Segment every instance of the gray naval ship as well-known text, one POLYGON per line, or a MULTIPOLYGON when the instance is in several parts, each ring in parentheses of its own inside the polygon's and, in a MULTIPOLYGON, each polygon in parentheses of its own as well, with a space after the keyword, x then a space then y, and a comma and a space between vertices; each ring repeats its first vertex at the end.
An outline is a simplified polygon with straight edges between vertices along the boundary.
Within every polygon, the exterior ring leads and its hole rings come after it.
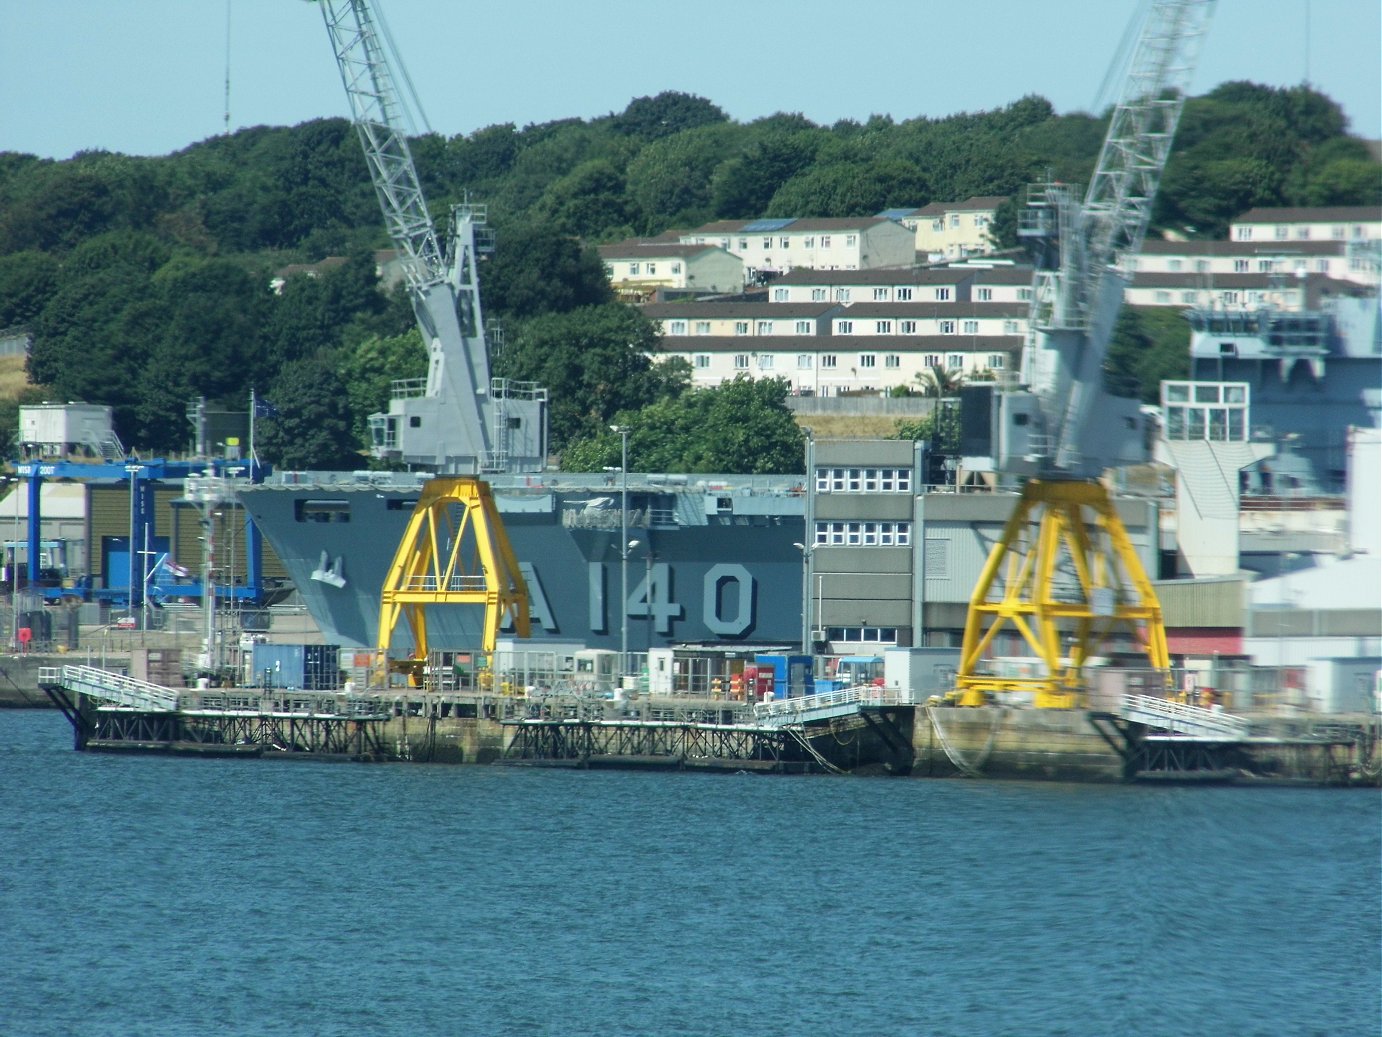
MULTIPOLYGON (((621 476, 537 473, 486 476, 530 593, 534 636, 617 650, 626 632, 631 652, 671 643, 796 644, 801 630, 801 581, 805 499, 801 476, 697 476, 630 473, 626 486, 621 476), (627 521, 621 524, 621 501, 627 492, 627 521), (626 565, 628 594, 621 605, 626 565)), ((242 488, 238 498, 277 553, 327 641, 350 647, 375 647, 381 588, 426 474, 280 472, 260 486, 242 488)), ((429 635, 437 647, 471 648, 479 643, 479 614, 467 609, 444 609, 429 615, 429 635)))

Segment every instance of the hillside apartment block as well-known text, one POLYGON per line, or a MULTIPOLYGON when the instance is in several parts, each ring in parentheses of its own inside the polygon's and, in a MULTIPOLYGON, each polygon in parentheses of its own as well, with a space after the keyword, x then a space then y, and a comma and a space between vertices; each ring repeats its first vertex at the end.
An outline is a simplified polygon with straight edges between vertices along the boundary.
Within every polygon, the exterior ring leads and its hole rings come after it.
MULTIPOLYGON (((982 256, 942 266, 922 266, 916 253, 910 262, 860 269, 834 263, 820 268, 798 261, 749 301, 654 304, 643 311, 661 324, 664 354, 683 357, 692 366, 693 384, 707 386, 740 376, 788 378, 796 394, 826 395, 913 387, 935 366, 960 377, 1010 380, 1016 376, 1022 343, 1027 334, 1032 271, 982 256)), ((1324 295, 1375 294, 1382 246, 1382 208, 1254 210, 1232 225, 1228 241, 1151 240, 1124 264, 1129 305, 1240 311, 1271 307, 1292 311, 1317 308, 1324 295)), ((797 230, 776 235, 779 257, 809 258, 791 249, 791 232, 812 238, 819 250, 822 223, 831 222, 831 248, 842 221, 789 221, 797 230)), ((697 229, 696 236, 710 229, 745 226, 721 222, 697 229)), ((834 252, 830 258, 846 265, 850 258, 834 252)), ((738 235, 730 234, 729 245, 738 247, 738 235)), ((856 229, 872 221, 853 221, 856 229)))

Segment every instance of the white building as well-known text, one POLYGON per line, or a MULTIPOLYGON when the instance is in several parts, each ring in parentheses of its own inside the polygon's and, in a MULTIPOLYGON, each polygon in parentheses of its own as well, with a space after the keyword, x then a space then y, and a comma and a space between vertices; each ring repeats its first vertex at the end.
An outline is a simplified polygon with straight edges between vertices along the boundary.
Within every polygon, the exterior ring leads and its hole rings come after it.
POLYGON ((661 238, 651 239, 632 239, 598 248, 608 278, 617 295, 626 300, 644 300, 652 298, 660 291, 682 291, 703 294, 735 293, 742 290, 744 278, 742 260, 715 245, 688 244, 661 238))
POLYGON ((989 253, 994 247, 988 232, 997 210, 1007 200, 1006 196, 976 196, 961 202, 934 202, 920 209, 908 211, 892 210, 893 217, 914 232, 914 250, 928 261, 952 260, 989 253))
POLYGON ((897 222, 877 217, 852 218, 797 218, 716 221, 682 234, 680 240, 685 244, 717 246, 742 259, 746 280, 799 268, 855 270, 907 265, 914 261, 913 234, 897 222))

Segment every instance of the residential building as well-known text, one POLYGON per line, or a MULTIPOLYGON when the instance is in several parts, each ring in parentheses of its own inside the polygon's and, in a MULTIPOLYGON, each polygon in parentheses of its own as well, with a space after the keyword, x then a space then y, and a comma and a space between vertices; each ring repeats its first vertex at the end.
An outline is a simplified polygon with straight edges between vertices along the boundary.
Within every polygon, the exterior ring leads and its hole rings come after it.
POLYGON ((688 244, 664 238, 630 240, 597 248, 608 278, 617 295, 627 301, 644 301, 654 298, 659 291, 677 291, 704 294, 734 293, 741 291, 744 283, 743 264, 739 258, 714 245, 688 244))
POLYGON ((1203 277, 1251 274, 1286 276, 1318 275, 1365 284, 1377 284, 1378 274, 1375 249, 1358 248, 1343 240, 1245 240, 1233 241, 1211 240, 1183 241, 1154 239, 1146 241, 1138 254, 1123 261, 1124 270, 1133 274, 1197 274, 1203 277))
POLYGON ((717 246, 741 258, 747 283, 764 277, 798 268, 855 270, 906 265, 914 261, 913 235, 895 221, 874 217, 851 218, 800 218, 716 221, 682 234, 681 243, 717 246))
POLYGON ((1234 242, 1382 241, 1382 206, 1354 206, 1350 207, 1261 207, 1252 209, 1230 222, 1229 237, 1234 242))
POLYGON ((914 233, 914 250, 927 261, 953 260, 969 256, 986 254, 994 248, 988 232, 997 210, 1007 200, 1006 196, 976 196, 961 202, 934 202, 922 208, 894 216, 914 233))

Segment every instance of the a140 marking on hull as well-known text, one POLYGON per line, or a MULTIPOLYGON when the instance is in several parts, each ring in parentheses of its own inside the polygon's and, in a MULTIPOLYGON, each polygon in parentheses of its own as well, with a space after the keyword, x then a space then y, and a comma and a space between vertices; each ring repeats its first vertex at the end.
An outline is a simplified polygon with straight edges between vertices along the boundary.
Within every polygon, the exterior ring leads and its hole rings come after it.
MULTIPOLYGON (((613 597, 617 603, 620 591, 607 592, 606 587, 617 588, 621 579, 620 565, 596 561, 587 563, 587 610, 589 631, 599 635, 618 628, 624 618, 647 620, 658 634, 671 635, 674 622, 686 619, 686 606, 677 600, 673 566, 665 562, 629 566, 630 589, 622 614, 609 615, 608 598, 613 597)), ((747 636, 757 626, 758 582, 745 565, 721 562, 708 568, 701 579, 699 623, 713 636, 730 639, 747 636)), ((528 584, 531 621, 550 634, 563 632, 534 563, 520 561, 519 568, 528 584)))

